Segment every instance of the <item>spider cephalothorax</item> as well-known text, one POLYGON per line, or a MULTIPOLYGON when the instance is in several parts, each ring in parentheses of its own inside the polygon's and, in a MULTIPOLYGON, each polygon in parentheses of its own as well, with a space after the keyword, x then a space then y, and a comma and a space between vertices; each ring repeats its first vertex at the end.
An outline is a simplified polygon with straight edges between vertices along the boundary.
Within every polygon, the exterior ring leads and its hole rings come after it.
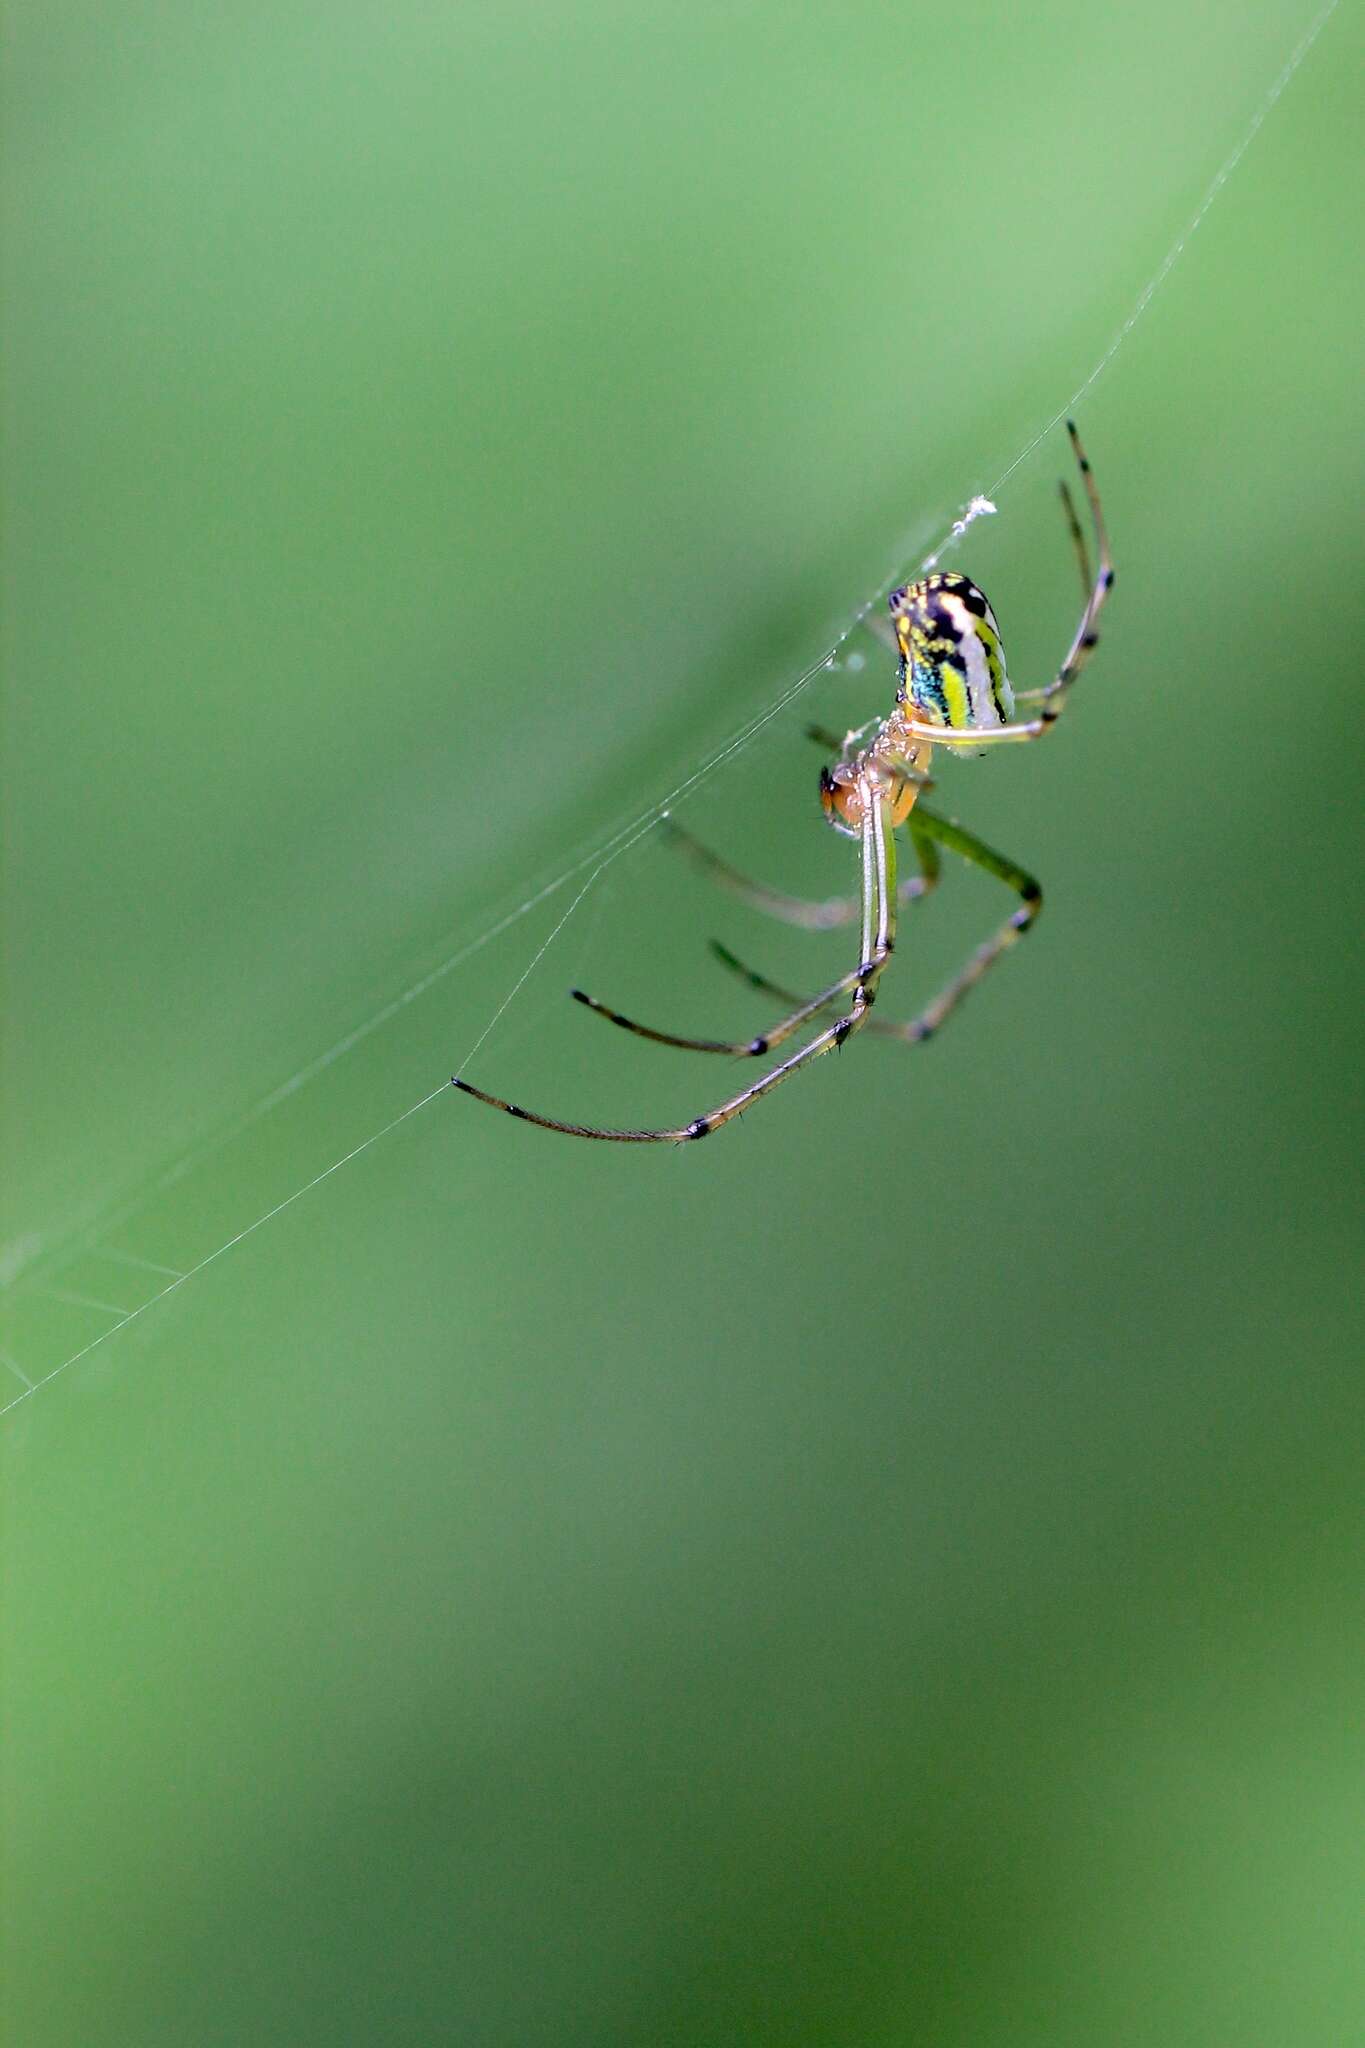
POLYGON ((999 626, 985 594, 963 574, 944 571, 892 592, 888 601, 900 656, 899 700, 926 722, 959 730, 990 728, 1010 723, 1015 702, 1007 674, 999 626))
POLYGON ((742 979, 788 1006, 788 1013, 753 1039, 697 1038, 642 1025, 577 989, 576 1000, 618 1026, 664 1045, 734 1057, 766 1057, 810 1026, 813 1034, 759 1078, 685 1125, 614 1129, 570 1122, 518 1107, 455 1076, 455 1087, 520 1120, 581 1138, 636 1143, 686 1143, 720 1129, 787 1079, 864 1028, 911 1044, 927 1040, 988 969, 1037 921, 1043 891, 1029 874, 960 825, 922 802, 934 749, 978 751, 997 743, 1029 742, 1052 731, 1097 640, 1097 621, 1114 579, 1099 497, 1073 424, 1067 424, 1089 504, 1099 557, 1095 572, 1067 487, 1060 492, 1085 592, 1082 613, 1064 660, 1051 681, 1018 697, 1036 711, 1017 723, 995 614, 979 588, 961 573, 935 573, 891 593, 889 604, 900 663, 897 702, 887 717, 839 738, 819 727, 809 730, 833 758, 821 776, 820 793, 828 821, 859 844, 862 887, 859 897, 808 900, 751 881, 669 822, 669 832, 709 873, 754 907, 813 932, 858 923, 861 930, 858 963, 812 997, 800 998, 747 968, 716 943, 717 956, 742 979), (938 881, 941 851, 951 851, 1015 891, 1019 905, 928 1006, 906 1023, 870 1017, 880 981, 893 953, 898 905, 926 895, 938 881), (897 882, 895 833, 904 828, 918 871, 897 882))
POLYGON ((933 749, 910 732, 904 715, 898 710, 876 727, 873 739, 855 754, 849 754, 847 741, 839 763, 821 769, 819 785, 821 801, 827 821, 845 836, 857 838, 861 832, 864 811, 869 800, 887 804, 887 817, 893 831, 906 822, 921 788, 928 783, 926 768, 933 749))

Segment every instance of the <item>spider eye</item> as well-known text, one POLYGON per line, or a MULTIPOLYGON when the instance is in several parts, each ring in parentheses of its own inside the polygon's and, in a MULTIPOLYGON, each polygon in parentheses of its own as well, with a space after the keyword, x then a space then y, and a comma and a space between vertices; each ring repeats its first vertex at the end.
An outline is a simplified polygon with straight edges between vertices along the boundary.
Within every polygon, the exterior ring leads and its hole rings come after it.
POLYGON ((893 593, 890 604, 901 655, 901 695, 924 720, 950 728, 993 727, 1009 722, 1013 713, 1013 701, 998 624, 984 593, 963 574, 936 574, 893 593))

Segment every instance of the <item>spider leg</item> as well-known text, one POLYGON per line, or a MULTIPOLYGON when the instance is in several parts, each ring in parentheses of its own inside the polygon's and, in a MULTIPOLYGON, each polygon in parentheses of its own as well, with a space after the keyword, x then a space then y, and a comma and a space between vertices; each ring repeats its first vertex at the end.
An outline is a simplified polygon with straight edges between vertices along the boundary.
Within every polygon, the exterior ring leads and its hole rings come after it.
MULTIPOLYGON (((920 804, 912 819, 927 840, 932 840, 999 879, 1020 895, 1020 908, 974 952, 962 970, 918 1016, 906 1022, 875 1018, 868 1027, 873 1034, 915 1044, 933 1036, 963 997, 1036 921, 1042 910, 1043 896, 1039 883, 1018 865, 993 850, 979 838, 920 804)), ((798 998, 745 965, 725 947, 712 940, 710 948, 723 965, 762 992, 793 1003, 798 998)))
POLYGON ((1032 928, 1043 908, 1043 891, 1036 879, 972 833, 921 805, 916 813, 922 830, 940 845, 1000 880, 1017 893, 1021 905, 991 937, 978 946, 961 970, 917 1017, 907 1023, 886 1026, 889 1033, 910 1042, 921 1042, 934 1034, 969 990, 978 983, 1001 956, 1032 928))
MULTIPOLYGON (((806 899, 777 890, 749 878, 691 836, 670 817, 661 821, 668 837, 710 878, 756 910, 783 922, 814 931, 837 929, 857 922, 862 906, 857 898, 806 899)), ((899 899, 903 904, 924 894, 929 885, 922 874, 908 876, 900 886, 899 899)), ((843 742, 833 741, 835 752, 841 748, 843 742)))
POLYGON ((888 826, 889 797, 869 780, 864 786, 864 809, 860 836, 863 865, 862 928, 859 966, 842 980, 851 997, 848 1011, 756 1082, 685 1126, 652 1130, 602 1128, 563 1121, 529 1111, 452 1076, 453 1086, 494 1108, 540 1127, 587 1139, 623 1142, 683 1142, 705 1136, 742 1113, 747 1107, 828 1050, 837 1049, 865 1023, 875 998, 878 982, 893 949, 896 911, 894 841, 888 826))
POLYGON ((1087 599, 1093 586, 1093 579, 1088 546, 1077 515, 1071 490, 1065 479, 1059 479, 1059 495, 1077 559, 1081 582, 1083 598, 1087 599))
POLYGON ((841 977, 819 994, 809 999, 790 998, 798 1007, 763 1034, 744 1041, 725 1041, 674 1034, 646 1026, 608 1006, 577 987, 570 992, 573 999, 603 1018, 632 1033, 662 1045, 689 1050, 725 1054, 735 1057, 761 1057, 793 1035, 801 1024, 855 989, 862 971, 861 966, 841 977))
POLYGON ((1070 487, 1064 478, 1059 480, 1059 494, 1077 558, 1083 597, 1088 600, 1093 582, 1088 546, 1077 515, 1070 487))
MULTIPOLYGON (((746 965, 721 942, 713 939, 709 943, 709 949, 722 965, 754 989, 785 1003, 796 1004, 800 999, 794 992, 746 965)), ((898 1038, 903 1036, 903 1027, 891 1020, 873 1016, 865 1027, 871 1034, 898 1038)))
MULTIPOLYGON (((1073 496, 1065 480, 1059 480, 1059 493, 1064 515, 1077 557, 1083 593, 1088 601, 1091 592, 1093 579, 1088 547, 1076 513, 1073 496)), ((1014 692, 1015 700, 1018 704, 1044 701, 1048 694, 1048 686, 1041 688, 1014 692)))
MULTIPOLYGON (((1020 693, 1020 701, 1041 703, 1040 715, 1029 721, 995 727, 944 727, 907 718, 905 727, 913 736, 943 745, 978 747, 991 744, 1029 741, 1045 735, 1060 717, 1066 705, 1068 692, 1083 670, 1098 641, 1097 620, 1115 579, 1100 499, 1091 468, 1073 421, 1066 423, 1086 493, 1098 550, 1098 567, 1067 655, 1052 682, 1038 691, 1020 693)), ((1065 497, 1074 532, 1079 530, 1068 492, 1065 497)), ((1078 552, 1088 576, 1089 562, 1082 538, 1078 552)))
MULTIPOLYGON (((793 991, 763 975, 743 962, 720 941, 711 939, 708 946, 715 958, 738 978, 756 990, 785 1003, 796 1003, 799 999, 793 991)), ((872 1017, 865 1027, 870 1034, 899 1039, 905 1038, 905 1027, 894 1020, 872 1017)))
POLYGON ((691 1127, 667 1130, 601 1128, 558 1120, 526 1109, 486 1092, 457 1076, 452 1076, 452 1086, 495 1109, 542 1128, 585 1139, 635 1143, 678 1141, 707 1134, 704 1130, 695 1130, 691 1127))

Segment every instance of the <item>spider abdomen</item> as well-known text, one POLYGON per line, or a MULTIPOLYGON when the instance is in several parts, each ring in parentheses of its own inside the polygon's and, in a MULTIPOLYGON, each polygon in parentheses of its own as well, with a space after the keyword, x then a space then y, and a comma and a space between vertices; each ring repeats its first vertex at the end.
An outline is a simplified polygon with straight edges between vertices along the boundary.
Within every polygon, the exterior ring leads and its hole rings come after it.
POLYGON ((993 727, 1009 723, 1015 710, 999 627, 985 594, 963 574, 948 572, 933 575, 892 592, 888 601, 900 653, 900 702, 912 705, 919 719, 951 729, 993 727))

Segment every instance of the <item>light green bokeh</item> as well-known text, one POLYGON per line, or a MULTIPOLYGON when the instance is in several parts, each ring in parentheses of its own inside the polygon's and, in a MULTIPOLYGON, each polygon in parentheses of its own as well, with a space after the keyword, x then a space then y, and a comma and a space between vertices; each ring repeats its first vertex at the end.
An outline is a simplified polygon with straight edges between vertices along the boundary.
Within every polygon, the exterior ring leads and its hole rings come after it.
MULTIPOLYGON (((1342 9, 1082 410, 1120 563, 1103 649, 1050 746, 943 768, 938 799, 1045 880, 1044 923, 932 1048, 850 1047, 708 1146, 634 1153, 556 1141, 444 1094, 4 1415, 5 2019, 25 2048, 194 2042, 1313 2044, 1359 2031, 1360 1597, 1355 826, 1361 294, 1344 246, 1359 21, 1342 9)), ((779 8, 72 5, 9 10, 4 251, 5 1180, 5 1352, 35 1380, 97 1338, 122 1308, 222 1247, 462 1065, 595 863, 270 1107, 258 1105, 716 756, 1047 422, 1103 356, 1309 20, 1295 8, 779 8)), ((650 835, 606 868, 478 1050, 471 1077, 549 1111, 629 1122, 687 1118, 729 1091, 733 1068, 624 1039, 563 1000, 571 981, 678 1029, 758 1028, 763 1011, 706 960, 713 931, 781 978, 813 981, 847 956, 717 899, 650 835)), ((805 718, 853 725, 888 702, 887 661, 860 635, 864 668, 821 677, 686 798, 695 831, 777 883, 829 892, 850 852, 820 826, 805 718)), ((991 591, 1019 681, 1043 679, 1075 621, 1055 435, 1012 474, 961 558, 991 591)), ((981 879, 955 873, 908 929, 883 1001, 902 1014, 1006 907, 981 879)))

